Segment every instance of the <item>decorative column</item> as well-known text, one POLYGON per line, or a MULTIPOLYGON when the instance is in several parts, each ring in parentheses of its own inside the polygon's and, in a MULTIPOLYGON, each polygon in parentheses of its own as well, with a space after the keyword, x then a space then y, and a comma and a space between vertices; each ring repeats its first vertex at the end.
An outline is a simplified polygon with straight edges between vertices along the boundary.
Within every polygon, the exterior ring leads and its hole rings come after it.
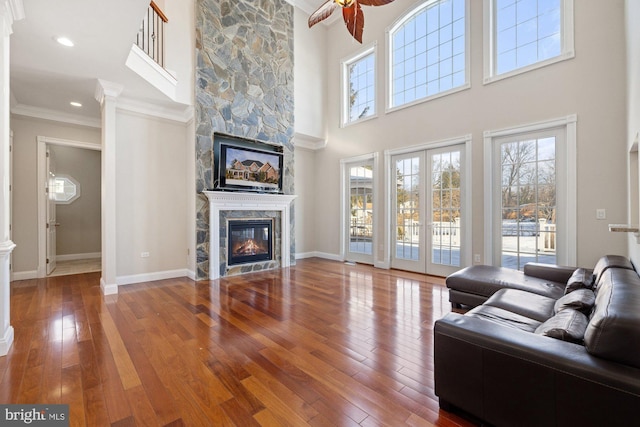
POLYGON ((10 38, 13 22, 24 18, 24 12, 22 0, 0 0, 0 136, 0 275, 0 357, 7 354, 13 342, 14 336, 14 330, 10 323, 10 256, 16 245, 10 240, 10 217, 11 201, 9 184, 10 180, 10 104, 10 38))
POLYGON ((95 96, 101 106, 102 122, 102 146, 101 159, 102 165, 101 200, 102 230, 101 228, 102 274, 100 282, 101 289, 104 295, 116 294, 118 290, 116 279, 116 112, 117 98, 123 90, 123 86, 118 84, 98 79, 95 96))

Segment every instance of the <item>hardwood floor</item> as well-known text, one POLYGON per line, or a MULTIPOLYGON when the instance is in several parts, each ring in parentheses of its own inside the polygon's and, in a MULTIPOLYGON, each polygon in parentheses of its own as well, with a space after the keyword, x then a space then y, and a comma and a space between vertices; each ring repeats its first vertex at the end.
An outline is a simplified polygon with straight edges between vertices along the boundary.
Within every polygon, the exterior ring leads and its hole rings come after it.
POLYGON ((12 282, 11 313, 16 339, 8 355, 0 358, 0 403, 69 403, 71 426, 219 426, 287 426, 379 426, 471 426, 469 422, 453 414, 440 410, 433 389, 433 322, 451 310, 443 280, 422 275, 309 258, 288 269, 255 273, 212 281, 197 282, 184 278, 122 286, 118 295, 103 297, 99 291, 99 273, 12 282))

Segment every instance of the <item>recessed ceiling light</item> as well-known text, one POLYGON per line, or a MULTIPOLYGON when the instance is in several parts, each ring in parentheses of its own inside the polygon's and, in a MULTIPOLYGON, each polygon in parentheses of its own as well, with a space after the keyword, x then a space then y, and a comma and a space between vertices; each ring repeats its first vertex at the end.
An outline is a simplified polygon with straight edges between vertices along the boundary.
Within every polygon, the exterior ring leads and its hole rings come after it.
POLYGON ((82 104, 78 102, 74 101, 70 102, 70 105, 76 107, 82 107, 82 104))
POLYGON ((58 42, 58 43, 68 47, 73 47, 74 45, 74 44, 69 38, 65 37, 58 37, 54 39, 58 42))

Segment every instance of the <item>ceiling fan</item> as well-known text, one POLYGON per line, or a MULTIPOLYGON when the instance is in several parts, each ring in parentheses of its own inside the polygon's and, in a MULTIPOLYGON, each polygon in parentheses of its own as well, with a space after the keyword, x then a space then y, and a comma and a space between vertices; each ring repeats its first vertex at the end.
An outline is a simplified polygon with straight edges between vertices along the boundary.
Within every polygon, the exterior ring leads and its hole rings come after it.
POLYGON ((326 0, 309 18, 309 28, 327 18, 333 13, 336 8, 341 7, 343 14, 343 18, 348 31, 358 42, 362 43, 362 37, 364 25, 364 15, 360 5, 375 6, 381 6, 392 2, 395 0, 326 0))

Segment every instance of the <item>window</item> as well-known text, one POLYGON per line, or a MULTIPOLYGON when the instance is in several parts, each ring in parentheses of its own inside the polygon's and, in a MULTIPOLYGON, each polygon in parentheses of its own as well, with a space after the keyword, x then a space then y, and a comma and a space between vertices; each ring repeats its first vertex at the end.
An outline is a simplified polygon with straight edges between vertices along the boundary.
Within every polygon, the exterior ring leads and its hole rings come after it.
POLYGON ((422 2, 393 25, 389 31, 388 40, 390 64, 389 77, 390 93, 388 104, 389 109, 409 105, 469 87, 468 68, 468 37, 467 0, 432 0, 422 2))
POLYGON ((80 185, 74 178, 63 175, 51 176, 49 188, 50 190, 50 197, 59 204, 70 204, 80 196, 80 185))
POLYGON ((376 80, 375 69, 376 63, 375 44, 353 57, 343 62, 342 68, 344 87, 343 94, 342 123, 345 125, 363 120, 369 118, 374 117, 376 113, 376 80))
POLYGON ((533 69, 573 57, 573 0, 485 0, 485 82, 489 82, 533 69))
POLYGON ((527 262, 537 262, 553 264, 574 265, 576 252, 575 243, 576 204, 575 199, 575 115, 565 118, 523 127, 485 133, 485 154, 488 161, 485 194, 489 194, 491 199, 487 206, 489 210, 485 215, 485 230, 489 232, 485 250, 494 265, 518 269, 522 269, 527 262))

